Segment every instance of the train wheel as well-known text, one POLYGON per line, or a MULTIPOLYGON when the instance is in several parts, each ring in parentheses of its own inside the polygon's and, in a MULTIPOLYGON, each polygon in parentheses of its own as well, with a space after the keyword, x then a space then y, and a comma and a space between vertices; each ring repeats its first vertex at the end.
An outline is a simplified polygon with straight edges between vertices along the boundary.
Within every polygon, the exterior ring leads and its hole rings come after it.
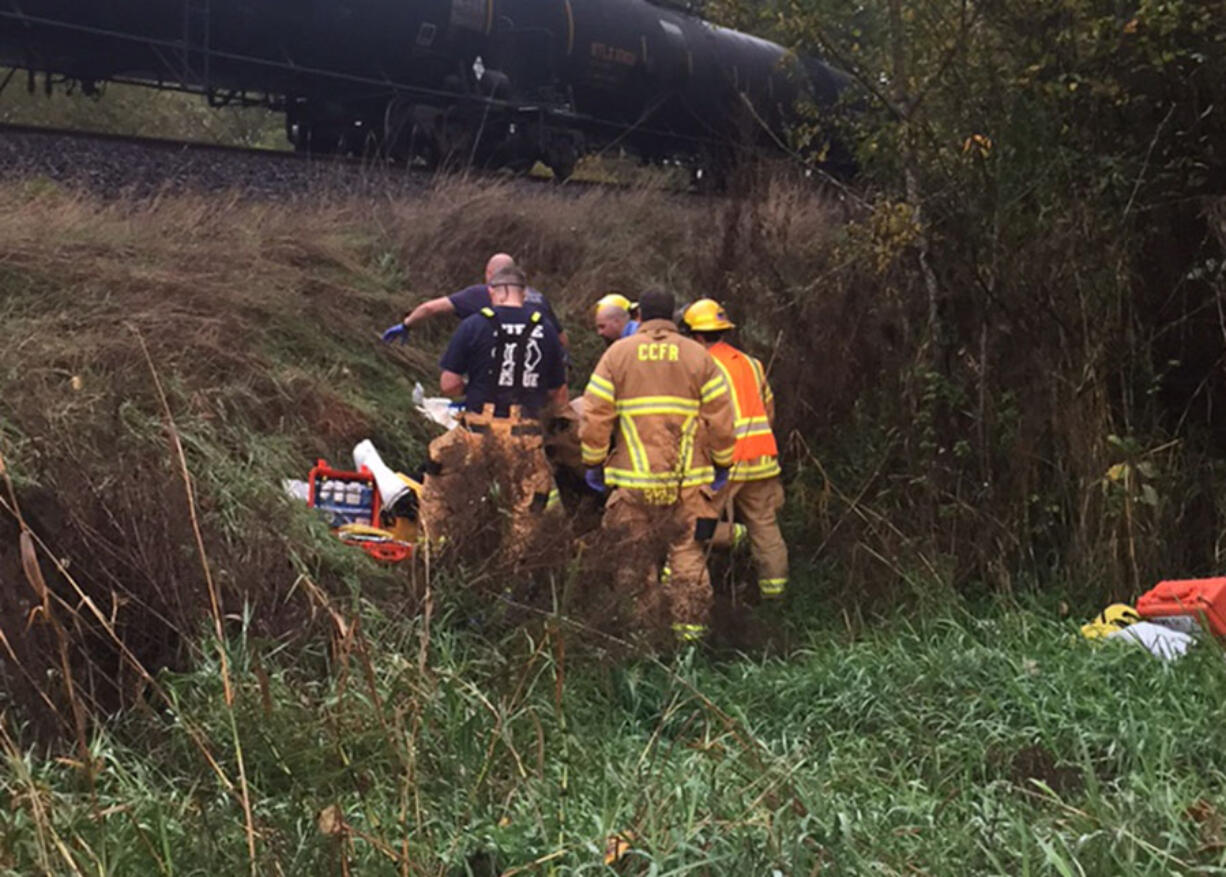
POLYGON ((388 102, 384 112, 382 145, 385 156, 394 161, 410 164, 413 159, 413 154, 415 127, 413 117, 413 106, 400 98, 394 98, 388 102))
POLYGON ((550 145, 545 162, 552 172, 556 181, 560 183, 569 179, 573 174, 579 158, 578 152, 573 142, 568 139, 564 141, 556 141, 550 145))

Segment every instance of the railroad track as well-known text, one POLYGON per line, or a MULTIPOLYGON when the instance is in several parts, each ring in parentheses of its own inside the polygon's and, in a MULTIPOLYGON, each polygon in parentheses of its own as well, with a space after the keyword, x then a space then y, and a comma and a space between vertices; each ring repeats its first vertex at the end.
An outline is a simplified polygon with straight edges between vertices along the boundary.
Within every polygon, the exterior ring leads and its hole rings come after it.
MULTIPOLYGON (((312 154, 285 150, 20 124, 0 123, 0 178, 43 178, 79 186, 103 194, 144 193, 169 189, 234 190, 257 196, 287 197, 328 186, 386 193, 388 187, 405 192, 423 189, 431 184, 437 172, 423 168, 398 165, 378 158, 312 154)), ((507 181, 526 186, 551 185, 561 192, 576 194, 596 188, 626 188, 626 183, 571 178, 560 186, 548 178, 528 175, 509 177, 506 172, 470 170, 466 173, 485 179, 507 181)))
POLYGON ((282 157, 288 160, 317 160, 334 157, 305 155, 288 150, 280 150, 265 148, 212 143, 204 141, 186 140, 74 129, 0 122, 0 137, 16 135, 50 138, 60 137, 108 143, 137 145, 149 148, 177 151, 210 152, 282 157))

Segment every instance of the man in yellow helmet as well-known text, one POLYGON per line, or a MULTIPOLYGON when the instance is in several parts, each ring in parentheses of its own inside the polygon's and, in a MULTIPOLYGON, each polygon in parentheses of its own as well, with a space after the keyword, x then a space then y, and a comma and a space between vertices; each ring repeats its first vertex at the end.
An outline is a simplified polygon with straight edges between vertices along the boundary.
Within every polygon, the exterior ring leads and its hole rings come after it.
POLYGON ((623 295, 616 293, 611 293, 598 300, 594 308, 595 326, 596 332, 609 345, 618 340, 633 335, 638 329, 640 322, 632 318, 632 312, 636 309, 636 305, 623 295))
POLYGON ((640 298, 642 322, 637 333, 614 342, 600 359, 585 390, 580 436, 589 487, 602 492, 607 484, 615 489, 605 506, 604 527, 625 532, 628 540, 647 543, 652 530, 666 524, 670 535, 666 561, 672 572, 666 585, 656 583, 659 559, 628 550, 618 577, 625 588, 632 589, 641 615, 647 614, 662 587, 675 634, 681 642, 701 639, 706 631, 713 599, 704 547, 716 528, 713 497, 727 477, 735 443, 729 393, 723 374, 699 344, 680 335, 672 318, 676 302, 671 292, 651 290, 640 298), (615 428, 619 431, 616 447, 611 443, 615 428))
POLYGON ((763 599, 777 599, 783 596, 788 581, 788 554, 777 520, 784 498, 776 439, 773 433, 774 399, 761 362, 729 344, 724 337, 735 327, 720 304, 712 299, 700 299, 684 311, 683 321, 690 334, 703 344, 723 375, 731 391, 734 411, 736 444, 728 488, 716 496, 721 519, 712 545, 723 546, 732 544, 734 532, 733 518, 740 518, 746 528, 759 578, 759 591, 763 599))

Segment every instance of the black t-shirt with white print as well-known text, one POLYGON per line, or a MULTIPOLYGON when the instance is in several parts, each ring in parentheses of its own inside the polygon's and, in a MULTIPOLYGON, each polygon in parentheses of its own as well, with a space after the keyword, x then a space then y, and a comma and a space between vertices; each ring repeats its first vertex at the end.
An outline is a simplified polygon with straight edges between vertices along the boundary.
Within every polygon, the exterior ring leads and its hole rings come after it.
MULTIPOLYGON (((492 306, 488 285, 482 284, 468 287, 448 297, 458 317, 462 320, 473 314, 479 313, 481 309, 492 306)), ((563 327, 548 301, 543 294, 534 288, 528 287, 524 294, 525 307, 541 311, 543 316, 560 335, 563 331, 563 327)))
POLYGON ((441 369, 466 376, 467 383, 465 406, 469 411, 480 411, 486 403, 494 403, 498 415, 505 416, 513 404, 521 406, 526 416, 535 417, 545 406, 549 393, 565 384, 564 355, 556 329, 532 307, 494 307, 474 314, 464 319, 452 337, 440 362, 441 369))

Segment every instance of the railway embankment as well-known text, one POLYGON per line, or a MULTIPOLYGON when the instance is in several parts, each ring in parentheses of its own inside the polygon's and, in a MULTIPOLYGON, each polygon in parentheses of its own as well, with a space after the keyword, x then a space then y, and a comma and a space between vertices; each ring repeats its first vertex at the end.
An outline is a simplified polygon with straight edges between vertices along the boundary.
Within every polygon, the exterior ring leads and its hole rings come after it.
MULTIPOLYGON (((704 868, 713 873, 848 871, 1019 872, 1035 862, 1086 873, 1177 870, 1221 864, 1221 657, 1208 647, 1169 667, 1138 650, 1094 649, 1075 639, 1075 623, 1138 568, 1157 569, 1176 555, 1173 514, 1194 530, 1196 505, 1175 490, 1198 471, 1194 450, 1142 445, 1113 431, 1109 382, 1084 369, 1098 354, 1058 333, 1079 327, 1083 340, 1123 337, 1120 323, 1074 321, 1086 298, 1056 289, 999 331, 1014 355, 985 371, 974 347, 933 350, 920 342, 928 305, 906 213, 890 203, 854 206, 785 179, 724 200, 674 199, 636 190, 530 191, 503 182, 434 181, 412 197, 356 198, 325 189, 274 200, 194 193, 106 198, 42 178, 0 185, 0 583, 4 820, 0 861, 15 872, 170 873, 190 866, 211 871, 500 873, 527 868, 593 869, 704 868), (369 438, 400 469, 420 461, 433 428, 412 410, 413 384, 432 384, 447 325, 424 330, 405 347, 379 345, 378 332, 415 302, 468 284, 493 250, 510 250, 555 303, 574 338, 572 388, 580 389, 601 348, 588 326, 590 303, 609 290, 669 284, 682 299, 717 293, 740 319, 743 343, 767 361, 779 401, 796 585, 784 612, 731 612, 708 652, 657 656, 588 596, 601 582, 564 564, 521 587, 503 569, 377 566, 284 496, 281 483, 369 438)), ((1034 238, 1011 283, 1052 266, 1079 241, 1057 233, 1034 238)))

